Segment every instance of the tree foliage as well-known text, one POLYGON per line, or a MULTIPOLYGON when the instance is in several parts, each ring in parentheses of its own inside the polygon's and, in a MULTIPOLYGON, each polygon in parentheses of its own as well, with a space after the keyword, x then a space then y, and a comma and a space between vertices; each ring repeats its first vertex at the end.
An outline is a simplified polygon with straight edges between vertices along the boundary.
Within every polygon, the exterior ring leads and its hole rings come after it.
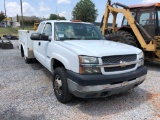
POLYGON ((19 17, 17 13, 17 22, 19 22, 19 17))
POLYGON ((66 20, 66 18, 64 17, 62 17, 58 15, 54 14, 50 14, 49 20, 59 20, 57 19, 62 20, 66 20))
POLYGON ((0 15, 0 23, 5 17, 5 15, 1 10, 0 15))
POLYGON ((95 4, 90 0, 79 0, 81 1, 77 3, 72 12, 73 18, 74 19, 81 20, 85 22, 95 22, 96 19, 98 15, 98 11, 99 10, 95 9, 95 4))

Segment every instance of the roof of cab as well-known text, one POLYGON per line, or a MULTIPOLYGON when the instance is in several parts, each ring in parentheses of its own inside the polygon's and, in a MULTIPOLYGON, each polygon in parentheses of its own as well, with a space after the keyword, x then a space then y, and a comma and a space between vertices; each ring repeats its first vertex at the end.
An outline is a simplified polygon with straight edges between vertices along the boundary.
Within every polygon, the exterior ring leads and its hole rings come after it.
POLYGON ((138 4, 129 6, 129 8, 133 9, 134 8, 141 8, 150 7, 157 6, 155 7, 160 7, 160 3, 149 3, 145 4, 138 4))
POLYGON ((91 24, 93 23, 85 22, 74 21, 64 20, 45 20, 47 21, 43 21, 41 22, 46 22, 44 23, 49 22, 53 23, 58 22, 63 22, 76 23, 82 23, 87 24, 91 24))

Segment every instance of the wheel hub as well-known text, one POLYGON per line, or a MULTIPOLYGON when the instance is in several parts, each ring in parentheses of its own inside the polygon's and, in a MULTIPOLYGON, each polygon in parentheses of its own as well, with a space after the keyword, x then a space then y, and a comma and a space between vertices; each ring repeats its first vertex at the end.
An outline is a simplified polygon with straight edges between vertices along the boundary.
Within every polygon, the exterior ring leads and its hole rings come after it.
POLYGON ((57 75, 56 75, 54 83, 55 88, 56 92, 60 95, 62 94, 62 82, 59 76, 57 75))

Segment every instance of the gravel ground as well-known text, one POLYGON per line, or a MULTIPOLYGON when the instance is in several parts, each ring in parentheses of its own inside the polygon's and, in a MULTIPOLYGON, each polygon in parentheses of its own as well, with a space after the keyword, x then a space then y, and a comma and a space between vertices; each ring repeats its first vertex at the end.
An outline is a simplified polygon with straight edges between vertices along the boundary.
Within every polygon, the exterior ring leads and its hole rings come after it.
POLYGON ((63 104, 59 103, 55 97, 54 92, 52 86, 51 77, 51 73, 46 69, 39 63, 25 64, 24 59, 20 57, 20 52, 17 47, 19 41, 11 41, 14 45, 14 49, 10 50, 4 50, 0 49, 0 120, 108 120, 160 120, 160 64, 147 63, 146 65, 148 68, 148 73, 146 81, 138 87, 128 92, 121 94, 112 96, 107 98, 91 99, 76 99, 71 103, 67 104, 63 104))

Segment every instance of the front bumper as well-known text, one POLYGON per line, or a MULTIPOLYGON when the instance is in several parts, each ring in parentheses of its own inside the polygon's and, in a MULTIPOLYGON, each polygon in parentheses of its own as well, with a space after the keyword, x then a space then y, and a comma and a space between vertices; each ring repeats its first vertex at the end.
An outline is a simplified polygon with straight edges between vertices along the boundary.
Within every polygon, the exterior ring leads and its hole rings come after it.
POLYGON ((80 75, 70 71, 67 71, 67 73, 68 79, 67 79, 69 91, 74 95, 81 98, 87 98, 102 97, 106 97, 111 95, 120 93, 126 91, 135 87, 142 83, 145 80, 147 72, 147 68, 146 67, 142 67, 140 68, 139 68, 135 71, 130 72, 128 73, 116 75, 80 75), (73 78, 75 79, 70 79, 73 78))

